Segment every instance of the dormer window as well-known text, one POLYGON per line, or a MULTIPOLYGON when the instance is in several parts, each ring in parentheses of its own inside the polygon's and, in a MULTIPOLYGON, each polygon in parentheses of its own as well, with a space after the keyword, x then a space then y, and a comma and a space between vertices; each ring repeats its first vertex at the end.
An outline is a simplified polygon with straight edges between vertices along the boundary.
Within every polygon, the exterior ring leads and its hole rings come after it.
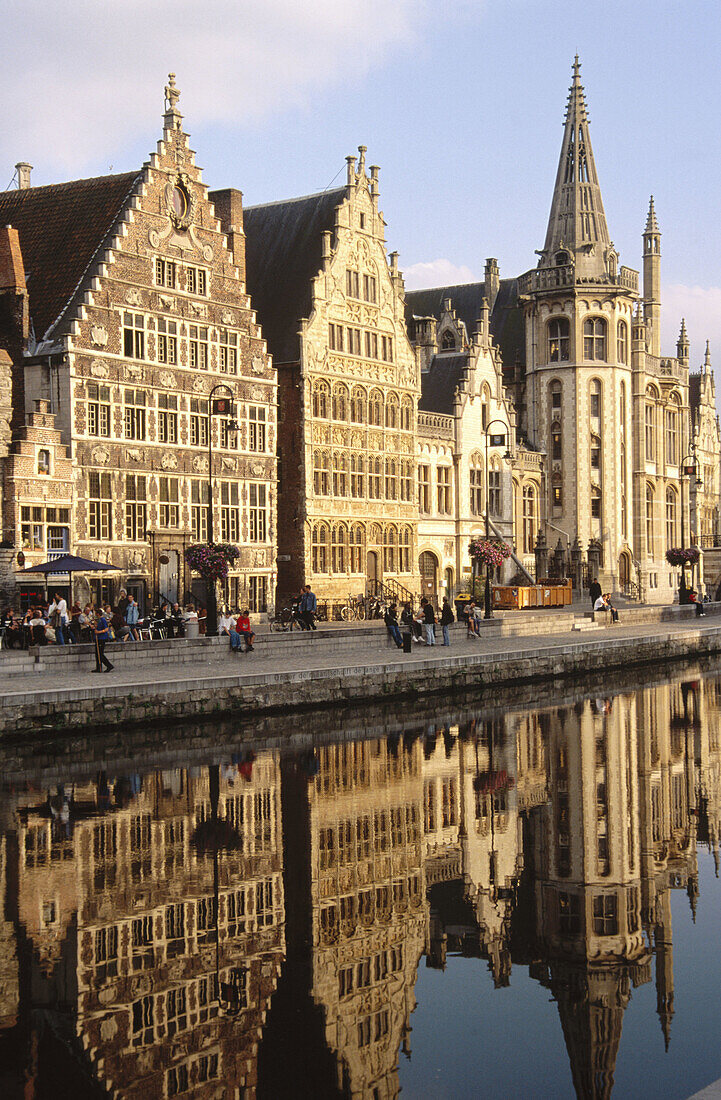
POLYGON ((441 339, 441 350, 443 351, 456 350, 456 339, 452 330, 448 329, 443 332, 441 339))

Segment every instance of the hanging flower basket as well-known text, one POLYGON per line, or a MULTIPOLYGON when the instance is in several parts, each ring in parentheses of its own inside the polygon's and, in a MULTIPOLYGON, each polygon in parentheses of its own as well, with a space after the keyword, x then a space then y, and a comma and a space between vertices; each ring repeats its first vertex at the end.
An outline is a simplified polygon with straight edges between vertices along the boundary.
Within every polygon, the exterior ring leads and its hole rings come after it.
POLYGON ((188 546, 185 550, 185 558, 190 569, 200 574, 204 580, 212 583, 225 580, 228 576, 229 566, 237 560, 240 554, 239 548, 231 544, 221 543, 200 543, 188 546))
POLYGON ((495 568, 499 566, 511 555, 511 549, 505 542, 498 540, 479 539, 472 539, 469 545, 469 554, 474 562, 495 568))
POLYGON ((682 567, 686 565, 694 565, 698 563, 700 555, 699 547, 691 547, 686 549, 677 547, 668 549, 665 556, 668 563, 673 566, 678 567, 682 567))

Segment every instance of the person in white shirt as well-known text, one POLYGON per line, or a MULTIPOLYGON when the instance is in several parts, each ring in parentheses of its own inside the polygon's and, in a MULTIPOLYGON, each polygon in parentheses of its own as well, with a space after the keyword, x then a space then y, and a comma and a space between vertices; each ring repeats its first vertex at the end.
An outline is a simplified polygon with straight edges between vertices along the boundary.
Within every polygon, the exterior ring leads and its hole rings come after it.
POLYGON ((218 632, 220 636, 230 636, 230 629, 234 627, 234 620, 231 616, 227 608, 223 612, 218 623, 218 632))
POLYGON ((54 601, 49 610, 49 616, 50 622, 54 629, 57 643, 63 645, 71 640, 67 627, 69 622, 67 610, 67 602, 57 591, 54 596, 54 601))

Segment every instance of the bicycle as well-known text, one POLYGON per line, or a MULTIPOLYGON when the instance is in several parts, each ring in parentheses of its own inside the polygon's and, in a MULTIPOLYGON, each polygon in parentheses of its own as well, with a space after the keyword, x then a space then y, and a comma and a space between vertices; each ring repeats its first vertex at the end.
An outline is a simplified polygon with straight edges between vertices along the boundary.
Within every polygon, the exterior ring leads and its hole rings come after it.
POLYGON ((269 622, 270 632, 283 632, 292 631, 295 625, 300 629, 300 625, 294 617, 291 608, 285 607, 273 618, 269 622))
POLYGON ((349 596, 348 604, 341 608, 340 614, 343 621, 362 620, 366 619, 366 610, 364 597, 360 596, 357 597, 349 596))

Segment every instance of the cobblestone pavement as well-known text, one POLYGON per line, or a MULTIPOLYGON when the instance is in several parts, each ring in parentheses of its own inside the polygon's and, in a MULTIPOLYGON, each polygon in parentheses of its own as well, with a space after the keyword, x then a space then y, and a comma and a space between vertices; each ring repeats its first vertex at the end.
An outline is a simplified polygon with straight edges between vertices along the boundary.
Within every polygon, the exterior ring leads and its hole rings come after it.
POLYGON ((450 659, 486 653, 496 659, 508 655, 509 659, 529 658, 554 651, 589 649, 602 650, 605 644, 614 640, 644 639, 715 634, 721 639, 721 620, 712 617, 708 622, 657 623, 648 625, 604 627, 586 632, 570 631, 551 635, 537 634, 518 637, 484 638, 474 642, 455 636, 450 647, 415 645, 409 655, 380 644, 376 638, 366 646, 362 637, 355 639, 351 650, 347 646, 335 653, 332 643, 315 652, 284 651, 283 635, 273 635, 278 643, 268 642, 254 652, 233 654, 224 648, 200 659, 191 656, 161 664, 141 661, 118 661, 114 671, 101 677, 92 673, 93 661, 89 653, 86 668, 3 673, 3 654, 0 654, 0 690, 4 704, 10 704, 14 696, 30 697, 36 693, 72 691, 104 692, 108 687, 149 688, 164 684, 203 682, 239 681, 250 683, 257 678, 361 666, 367 669, 402 663, 416 667, 425 663, 431 667, 450 659))

